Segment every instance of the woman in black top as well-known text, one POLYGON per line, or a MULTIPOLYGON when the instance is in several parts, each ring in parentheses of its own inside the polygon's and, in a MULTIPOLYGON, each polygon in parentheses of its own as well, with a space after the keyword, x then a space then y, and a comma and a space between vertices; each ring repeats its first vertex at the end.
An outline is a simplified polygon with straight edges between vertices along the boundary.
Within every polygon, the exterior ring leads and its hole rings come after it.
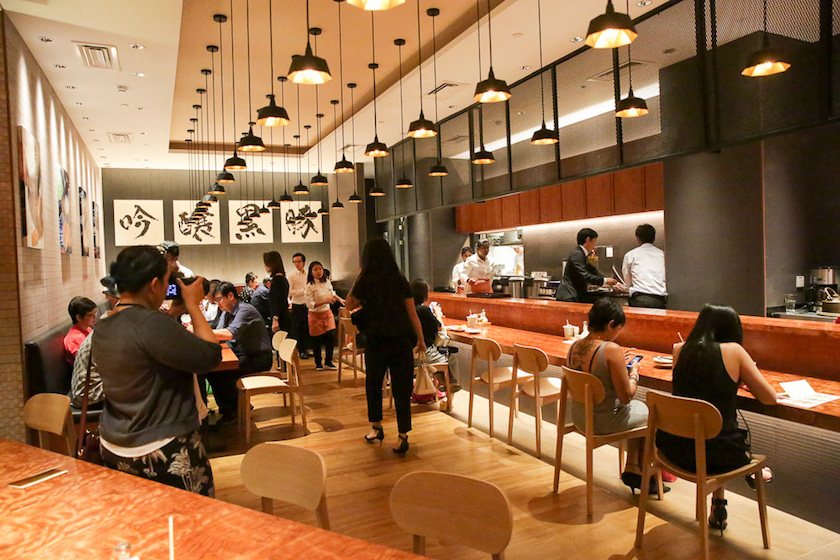
MULTIPOLYGON (((739 317, 732 307, 716 306, 707 304, 700 313, 690 335, 684 344, 678 345, 674 348, 673 395, 701 399, 713 404, 720 411, 723 421, 721 431, 716 437, 706 441, 707 472, 713 474, 734 470, 749 463, 749 446, 746 439, 747 433, 737 426, 736 393, 742 383, 762 404, 776 404, 777 394, 761 374, 753 360, 742 346, 743 332, 739 317)), ((693 440, 679 437, 660 431, 656 437, 656 444, 661 453, 679 467, 689 471, 695 471, 695 452, 693 440)), ((714 492, 712 503, 713 507, 709 522, 710 527, 722 530, 726 527, 726 502, 723 487, 714 492)), ((765 481, 770 478, 769 468, 764 474, 765 481)))
POLYGON ((420 322, 416 314, 414 301, 409 283, 400 272, 387 241, 380 238, 367 241, 362 258, 362 268, 346 300, 346 306, 351 312, 358 309, 354 315, 354 323, 366 337, 366 390, 369 420, 372 424, 372 430, 364 439, 369 443, 385 439, 382 424, 382 387, 386 371, 390 371, 392 392, 394 397, 400 442, 393 452, 404 454, 409 449, 407 432, 411 429, 410 400, 413 386, 414 350, 422 354, 426 349, 420 322))
POLYGON ((289 309, 289 284, 285 275, 285 271, 281 255, 276 251, 264 252, 264 258, 265 270, 271 277, 271 286, 269 292, 269 307, 271 318, 271 329, 273 333, 282 330, 287 332, 291 332, 291 319, 289 309))

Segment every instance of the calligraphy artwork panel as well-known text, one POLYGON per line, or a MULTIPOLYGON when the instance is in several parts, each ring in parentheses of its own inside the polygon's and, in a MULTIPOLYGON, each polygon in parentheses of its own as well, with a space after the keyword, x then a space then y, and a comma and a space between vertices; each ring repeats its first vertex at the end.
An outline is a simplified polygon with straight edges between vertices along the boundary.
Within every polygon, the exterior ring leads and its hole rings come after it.
POLYGON ((79 197, 80 231, 80 255, 86 257, 90 255, 91 218, 91 214, 87 192, 85 188, 80 186, 78 190, 79 197))
POLYGON ((197 223, 188 223, 187 221, 198 201, 194 200, 173 200, 174 241, 182 245, 217 245, 221 243, 221 225, 220 212, 221 208, 219 203, 214 203, 208 208, 208 212, 202 215, 197 223))
POLYGON ((320 201, 298 201, 290 203, 281 201, 281 243, 294 243, 323 242, 323 223, 321 214, 311 218, 312 213, 316 212, 322 205, 320 201), (306 217, 307 213, 311 217, 306 217))
POLYGON ((273 226, 273 213, 260 214, 249 224, 242 221, 247 215, 252 215, 258 211, 261 206, 266 204, 270 201, 250 201, 228 200, 229 210, 228 215, 230 244, 274 243, 273 226))
POLYGON ((147 245, 155 246, 165 239, 164 235, 163 214, 163 200, 114 200, 114 237, 116 246, 147 245))
POLYGON ((99 220, 101 215, 97 201, 92 201, 92 220, 93 250, 94 258, 101 259, 101 249, 100 244, 101 238, 99 226, 99 220))
POLYGON ((33 134, 23 127, 18 127, 19 135, 18 153, 19 187, 21 206, 21 221, 23 242, 26 247, 41 249, 44 245, 44 233, 43 204, 41 178, 41 157, 40 146, 33 134))
POLYGON ((64 169, 60 167, 59 171, 60 175, 59 179, 58 198, 59 232, 59 240, 61 252, 67 254, 73 254, 73 220, 71 190, 70 180, 68 172, 64 169))

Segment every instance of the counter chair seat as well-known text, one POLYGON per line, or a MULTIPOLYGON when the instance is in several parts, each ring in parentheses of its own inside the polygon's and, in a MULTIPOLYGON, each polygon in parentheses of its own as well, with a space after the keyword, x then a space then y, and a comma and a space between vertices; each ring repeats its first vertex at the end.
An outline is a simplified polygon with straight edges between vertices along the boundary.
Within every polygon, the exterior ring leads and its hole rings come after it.
POLYGON ((54 393, 39 393, 28 399, 23 408, 23 418, 26 426, 37 431, 40 448, 60 453, 71 457, 75 457, 75 447, 74 426, 70 408, 70 398, 66 395, 54 393))
POLYGON ((548 358, 545 352, 537 348, 514 344, 514 362, 512 370, 514 374, 512 390, 508 434, 508 444, 512 445, 514 418, 514 412, 518 407, 518 400, 523 393, 535 400, 535 418, 536 456, 541 458, 541 439, 542 407, 548 404, 555 403, 558 418, 560 418, 559 411, 559 405, 562 383, 560 379, 539 377, 541 373, 548 368, 548 358))
MULTIPOLYGON (((753 454, 751 462, 740 468, 723 473, 711 474, 707 473, 706 440, 716 437, 722 428, 722 418, 717 408, 712 404, 702 400, 673 396, 651 391, 646 395, 649 414, 646 437, 642 480, 646 480, 652 468, 662 467, 680 478, 696 484, 696 515, 699 525, 699 534, 705 560, 710 559, 707 513, 707 496, 731 481, 752 474, 755 480, 757 501, 764 548, 770 548, 765 485, 762 470, 767 459, 763 456, 753 454), (655 435, 658 430, 695 441, 695 472, 690 472, 675 465, 655 448, 655 435)), ((647 495, 643 491, 640 496, 635 545, 638 549, 642 546, 647 503, 647 495)))

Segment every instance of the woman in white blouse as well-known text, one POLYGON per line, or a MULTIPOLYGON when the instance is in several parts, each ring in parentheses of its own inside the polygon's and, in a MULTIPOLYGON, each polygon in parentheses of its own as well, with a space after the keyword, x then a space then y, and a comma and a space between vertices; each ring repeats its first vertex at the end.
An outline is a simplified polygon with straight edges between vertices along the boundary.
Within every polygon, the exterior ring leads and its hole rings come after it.
POLYGON ((308 312, 308 324, 314 356, 316 370, 329 369, 333 370, 337 368, 333 363, 333 355, 335 344, 335 320, 330 305, 335 302, 345 303, 335 292, 329 279, 325 277, 323 265, 317 261, 312 261, 309 267, 307 282, 304 292, 308 312), (325 346, 325 359, 322 363, 321 346, 325 346))

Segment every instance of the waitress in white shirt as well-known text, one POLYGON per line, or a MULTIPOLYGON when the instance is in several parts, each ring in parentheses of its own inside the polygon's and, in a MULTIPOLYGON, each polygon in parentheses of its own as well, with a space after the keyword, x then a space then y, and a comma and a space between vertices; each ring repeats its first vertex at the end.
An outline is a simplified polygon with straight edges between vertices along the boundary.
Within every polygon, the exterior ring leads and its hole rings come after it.
POLYGON ((476 243, 476 253, 467 259, 464 264, 464 268, 460 278, 467 288, 467 293, 492 293, 492 281, 494 274, 493 265, 488 256, 490 245, 489 240, 483 240, 476 243))
POLYGON ((462 247, 461 252, 461 258, 462 260, 453 267, 451 278, 451 287, 456 290, 456 293, 463 294, 464 292, 464 286, 461 281, 461 275, 465 266, 466 260, 473 255, 472 249, 469 247, 462 247))
POLYGON ((328 369, 333 370, 337 369, 333 362, 333 355, 335 344, 335 319, 329 304, 336 302, 345 303, 335 292, 331 283, 325 276, 322 264, 317 261, 312 261, 309 267, 307 283, 304 290, 306 305, 308 309, 308 324, 316 370, 328 369), (325 346, 325 359, 322 363, 321 346, 325 346))
POLYGON ((654 227, 648 224, 644 224, 637 227, 635 233, 638 247, 626 253, 623 261, 622 272, 624 281, 631 294, 629 305, 635 307, 666 309, 667 305, 665 262, 664 252, 653 245, 656 233, 654 227))

